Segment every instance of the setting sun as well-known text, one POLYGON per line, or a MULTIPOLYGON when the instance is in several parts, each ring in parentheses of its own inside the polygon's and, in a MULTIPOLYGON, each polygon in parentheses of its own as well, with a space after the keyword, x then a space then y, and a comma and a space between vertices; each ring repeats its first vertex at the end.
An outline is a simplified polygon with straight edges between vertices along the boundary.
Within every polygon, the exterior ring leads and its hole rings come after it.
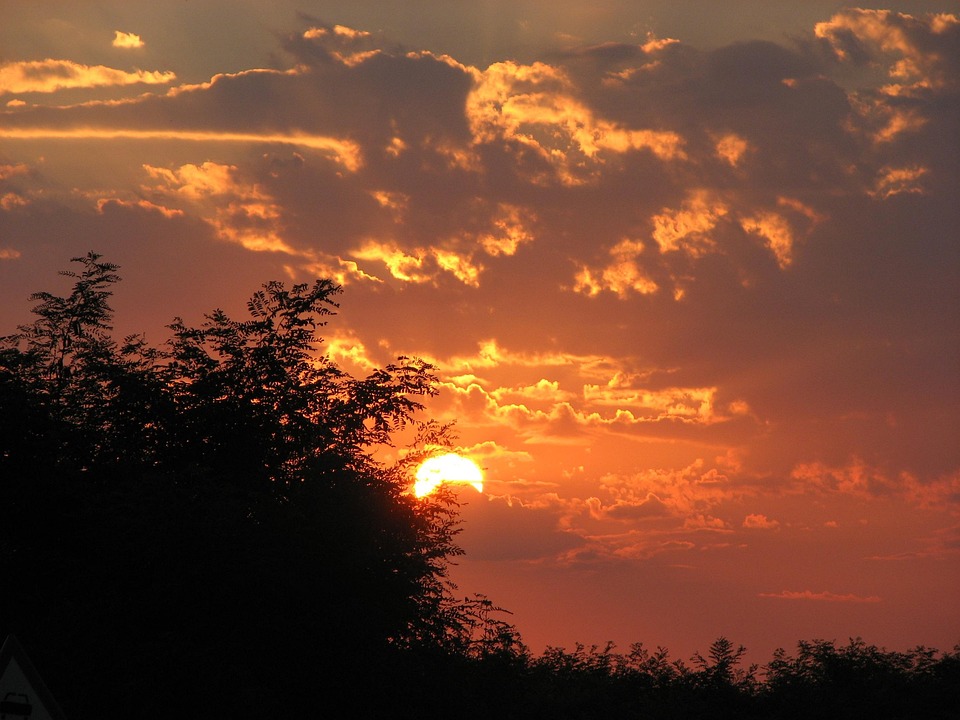
POLYGON ((483 488, 483 479, 481 469, 472 461, 453 452, 429 458, 420 465, 415 475, 414 494, 418 497, 423 497, 433 492, 443 483, 455 483, 470 484, 482 493, 483 488))

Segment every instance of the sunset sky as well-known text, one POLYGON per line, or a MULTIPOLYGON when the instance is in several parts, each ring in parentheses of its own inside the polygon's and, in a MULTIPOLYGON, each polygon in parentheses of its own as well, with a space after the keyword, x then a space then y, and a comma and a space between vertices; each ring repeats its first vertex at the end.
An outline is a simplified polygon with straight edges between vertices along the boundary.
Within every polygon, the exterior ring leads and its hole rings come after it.
POLYGON ((484 492, 462 487, 463 549, 453 573, 462 594, 483 593, 505 608, 530 647, 644 643, 685 659, 723 634, 762 659, 801 640, 862 638, 890 649, 960 644, 960 68, 960 12, 956 0, 903 0, 868 10, 825 0, 344 0, 0 1, 0 336, 29 320, 29 293, 69 287, 56 273, 89 249, 122 266, 115 301, 117 335, 141 331, 158 345, 175 315, 194 325, 217 306, 239 317, 250 294, 266 281, 305 282, 329 276, 344 286, 339 313, 324 330, 327 352, 359 374, 404 354, 431 360, 443 381, 428 416, 456 423, 459 450, 484 468, 484 492))

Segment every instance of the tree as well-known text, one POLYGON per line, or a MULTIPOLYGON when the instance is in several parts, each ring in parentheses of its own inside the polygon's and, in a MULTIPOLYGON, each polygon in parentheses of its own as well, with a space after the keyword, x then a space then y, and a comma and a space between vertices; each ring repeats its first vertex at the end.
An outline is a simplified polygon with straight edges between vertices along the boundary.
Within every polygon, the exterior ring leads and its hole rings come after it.
POLYGON ((448 557, 458 554, 456 509, 449 503, 417 501, 406 492, 409 467, 423 445, 449 443, 449 428, 417 419, 424 397, 434 394, 436 379, 427 363, 406 357, 361 379, 349 375, 321 353, 317 332, 335 312, 339 288, 327 279, 291 287, 271 281, 250 297, 248 318, 238 321, 215 309, 198 328, 175 318, 167 345, 151 348, 140 335, 113 341, 110 299, 118 268, 92 253, 72 260, 80 265, 70 294, 36 293, 35 322, 0 340, 0 480, 2 484, 0 570, 12 582, 0 601, 0 624, 37 644, 32 654, 44 658, 68 695, 67 714, 85 715, 101 689, 135 717, 169 717, 174 711, 249 714, 287 689, 294 711, 308 711, 311 701, 292 689, 308 687, 346 694, 361 677, 387 665, 397 670, 396 653, 462 635, 460 610, 446 575, 448 557), (388 468, 375 460, 375 448, 392 442, 396 431, 412 427, 417 437, 405 461, 388 468))

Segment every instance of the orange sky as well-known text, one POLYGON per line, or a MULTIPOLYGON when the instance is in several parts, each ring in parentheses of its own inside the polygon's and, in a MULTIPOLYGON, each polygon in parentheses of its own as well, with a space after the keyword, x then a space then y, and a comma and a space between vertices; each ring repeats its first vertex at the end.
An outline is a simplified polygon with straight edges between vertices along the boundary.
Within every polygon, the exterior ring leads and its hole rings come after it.
POLYGON ((157 344, 175 315, 194 323, 216 306, 238 315, 260 282, 332 277, 345 286, 340 313, 326 330, 327 348, 344 366, 360 372, 404 354, 428 358, 443 379, 431 416, 458 424, 460 450, 485 468, 484 494, 462 488, 465 551, 453 573, 463 593, 482 592, 507 609, 530 648, 643 641, 685 658, 723 634, 761 656, 800 640, 854 637, 899 650, 919 644, 948 649, 960 638, 960 296, 960 19, 955 2, 900 2, 881 12, 818 1, 558 2, 311 2, 97 3, 0 1, 0 335, 28 319, 30 292, 63 289, 55 271, 91 249, 123 267, 115 301, 118 332, 144 331, 157 344))

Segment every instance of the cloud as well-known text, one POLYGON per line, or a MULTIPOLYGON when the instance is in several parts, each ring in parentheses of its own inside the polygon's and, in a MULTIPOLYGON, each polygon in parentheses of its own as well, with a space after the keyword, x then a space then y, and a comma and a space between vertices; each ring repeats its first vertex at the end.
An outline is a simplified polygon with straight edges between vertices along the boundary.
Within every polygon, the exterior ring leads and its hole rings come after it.
POLYGON ((268 134, 164 130, 144 130, 120 128, 96 128, 84 127, 65 129, 53 129, 33 127, 19 128, 0 128, 0 137, 29 140, 57 139, 74 140, 120 140, 127 139, 147 141, 179 141, 199 143, 289 144, 326 152, 347 169, 353 171, 357 169, 362 161, 354 144, 333 138, 300 134, 268 134))
POLYGON ((902 193, 922 194, 925 192, 921 179, 929 172, 927 168, 920 166, 893 168, 888 166, 880 169, 873 191, 868 192, 872 197, 885 200, 902 193))
POLYGON ((762 514, 748 514, 744 519, 742 524, 743 528, 752 529, 767 530, 778 529, 780 525, 779 521, 770 519, 762 514))
POLYGON ((149 71, 137 70, 130 72, 99 65, 90 66, 67 60, 48 59, 38 61, 17 61, 0 64, 0 95, 18 93, 50 93, 69 88, 85 88, 139 84, 170 84, 176 79, 175 73, 168 71, 149 71))
POLYGON ((29 171, 29 167, 24 163, 18 163, 14 164, 0 164, 0 181, 4 181, 9 179, 18 175, 26 175, 29 171))
MULTIPOLYGON (((562 69, 543 63, 524 65, 507 61, 493 64, 477 76, 477 81, 467 100, 467 113, 476 143, 514 142, 532 151, 556 172, 555 177, 561 184, 576 185, 595 177, 606 156, 635 151, 648 151, 661 160, 668 161, 685 158, 683 137, 672 131, 626 127, 619 123, 600 117, 577 97, 577 88, 562 69)), ((531 179, 540 182, 535 174, 531 179)))
POLYGON ((727 205, 709 192, 704 190, 694 190, 689 193, 681 208, 674 210, 664 208, 663 212, 652 218, 653 229, 652 236, 661 252, 683 251, 692 256, 697 257, 715 248, 716 244, 710 234, 717 224, 728 212, 727 205))
POLYGON ((482 496, 462 508, 463 529, 458 541, 474 561, 530 561, 559 556, 584 545, 583 538, 566 531, 559 524, 557 515, 550 506, 527 506, 522 503, 504 498, 489 498, 482 496))
POLYGON ((808 590, 800 591, 791 591, 785 590, 778 593, 758 593, 758 597, 791 600, 823 602, 854 603, 877 603, 881 602, 880 596, 861 596, 854 594, 840 594, 828 591, 816 592, 808 590))
POLYGON ((921 17, 891 11, 853 8, 834 15, 829 21, 818 23, 814 29, 816 36, 826 41, 839 60, 863 64, 874 62, 886 68, 888 77, 898 82, 884 88, 888 94, 916 93, 928 89, 939 89, 957 84, 957 40, 960 36, 960 18, 949 14, 929 15, 921 17))
POLYGON ((724 502, 751 494, 757 491, 735 483, 717 467, 707 468, 703 460, 698 460, 684 468, 651 468, 629 475, 609 475, 602 479, 600 487, 606 491, 615 505, 644 506, 653 496, 674 514, 681 517, 701 517, 724 502))
POLYGON ((749 143, 743 138, 734 133, 728 133, 717 139, 715 149, 716 155, 733 167, 738 166, 750 148, 749 143))
POLYGON ((114 36, 111 46, 124 49, 135 49, 144 47, 145 44, 140 36, 137 34, 116 30, 114 36))
POLYGON ((622 299, 626 299, 630 293, 650 294, 659 290, 659 285, 648 276, 636 259, 644 249, 643 243, 624 238, 607 252, 613 259, 607 267, 593 269, 584 265, 575 276, 574 291, 583 293, 591 297, 598 295, 601 291, 607 290, 612 292, 622 299))
POLYGON ((635 520, 645 518, 666 516, 671 514, 671 508, 653 493, 649 493, 641 502, 630 502, 618 501, 608 507, 603 507, 596 498, 590 498, 587 502, 597 507, 591 514, 596 518, 605 518, 635 520))
POLYGON ((187 164, 173 170, 148 166, 144 168, 155 184, 146 188, 147 192, 167 202, 188 204, 209 222, 221 239, 238 244, 248 250, 260 252, 264 251, 296 254, 295 250, 282 239, 281 211, 272 197, 255 184, 244 181, 235 166, 207 162, 200 165, 187 164))

